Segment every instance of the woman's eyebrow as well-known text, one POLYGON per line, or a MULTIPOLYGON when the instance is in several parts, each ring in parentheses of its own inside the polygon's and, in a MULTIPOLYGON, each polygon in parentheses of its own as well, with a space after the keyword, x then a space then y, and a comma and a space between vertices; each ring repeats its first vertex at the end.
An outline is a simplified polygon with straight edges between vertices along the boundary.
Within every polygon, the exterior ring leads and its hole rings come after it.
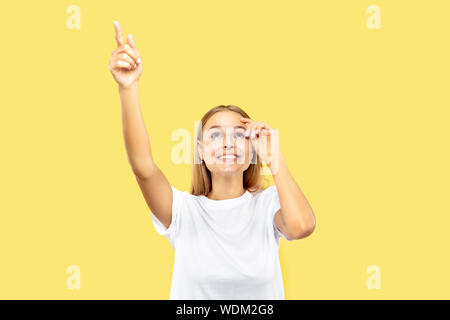
MULTIPOLYGON (((209 130, 215 128, 222 128, 222 126, 218 125, 214 125, 210 127, 206 130, 209 130)), ((233 127, 235 128, 239 128, 246 129, 244 126, 240 125, 236 125, 236 126, 233 127)))

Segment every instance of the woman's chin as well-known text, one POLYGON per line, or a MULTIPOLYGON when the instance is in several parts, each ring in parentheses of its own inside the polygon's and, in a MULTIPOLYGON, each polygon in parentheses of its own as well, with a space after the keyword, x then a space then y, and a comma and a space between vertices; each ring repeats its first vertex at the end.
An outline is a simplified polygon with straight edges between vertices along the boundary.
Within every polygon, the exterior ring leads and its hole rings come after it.
POLYGON ((210 168, 210 170, 215 174, 230 174, 244 171, 244 164, 236 163, 223 163, 219 164, 216 164, 212 171, 210 168))

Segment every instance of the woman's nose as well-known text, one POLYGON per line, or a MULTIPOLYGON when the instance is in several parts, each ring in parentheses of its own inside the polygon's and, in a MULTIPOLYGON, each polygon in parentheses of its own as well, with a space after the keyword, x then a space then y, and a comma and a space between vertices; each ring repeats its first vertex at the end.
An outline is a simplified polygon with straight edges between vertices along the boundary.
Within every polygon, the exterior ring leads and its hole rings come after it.
POLYGON ((229 147, 234 146, 235 140, 233 134, 226 134, 225 137, 225 143, 224 141, 225 146, 223 147, 229 147))

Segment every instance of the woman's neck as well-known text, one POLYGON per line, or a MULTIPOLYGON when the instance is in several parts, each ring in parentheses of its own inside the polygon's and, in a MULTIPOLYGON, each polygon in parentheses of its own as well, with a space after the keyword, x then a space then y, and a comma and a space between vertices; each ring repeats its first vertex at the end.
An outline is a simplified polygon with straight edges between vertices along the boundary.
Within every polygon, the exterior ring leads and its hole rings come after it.
POLYGON ((212 190, 206 195, 209 199, 216 200, 223 200, 236 198, 242 196, 246 191, 243 186, 243 177, 241 174, 240 177, 212 176, 212 190))

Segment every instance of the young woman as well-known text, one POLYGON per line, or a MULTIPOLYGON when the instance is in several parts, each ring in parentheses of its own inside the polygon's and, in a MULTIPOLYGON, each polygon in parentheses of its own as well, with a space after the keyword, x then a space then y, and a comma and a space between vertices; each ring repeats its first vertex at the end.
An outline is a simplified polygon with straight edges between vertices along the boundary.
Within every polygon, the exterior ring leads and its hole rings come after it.
POLYGON ((122 108, 123 130, 128 159, 149 209, 154 226, 158 233, 167 237, 175 251, 175 258, 170 295, 170 299, 284 299, 284 290, 278 253, 280 237, 290 241, 306 237, 312 233, 315 227, 315 216, 309 203, 291 175, 281 152, 272 153, 273 146, 279 142, 274 138, 274 130, 265 122, 253 121, 240 107, 220 105, 210 110, 203 116, 197 135, 192 187, 191 192, 181 191, 172 186, 153 160, 149 140, 140 110, 138 94, 138 80, 142 72, 142 62, 132 35, 128 35, 128 42, 124 42, 120 25, 115 21, 117 48, 112 52, 109 68, 118 85, 122 108), (266 163, 275 181, 275 185, 262 189, 262 162, 266 163))

